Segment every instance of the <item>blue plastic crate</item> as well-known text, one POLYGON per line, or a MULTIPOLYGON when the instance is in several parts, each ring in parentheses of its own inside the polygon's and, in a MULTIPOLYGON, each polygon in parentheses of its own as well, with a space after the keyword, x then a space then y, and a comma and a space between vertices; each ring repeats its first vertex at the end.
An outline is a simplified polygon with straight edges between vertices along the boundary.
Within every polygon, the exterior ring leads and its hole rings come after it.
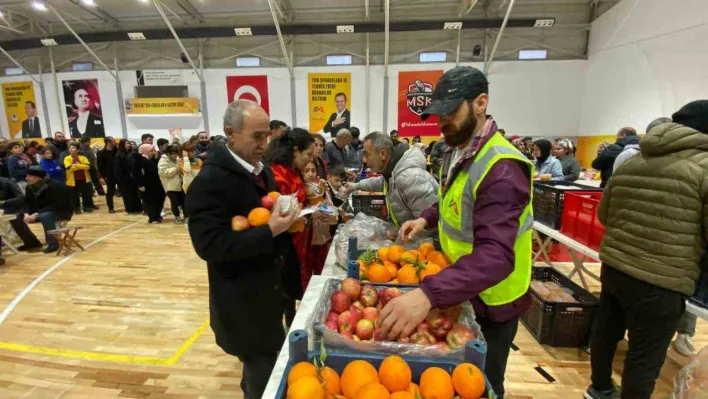
MULTIPOLYGON (((411 368, 413 382, 418 383, 423 372, 429 367, 440 367, 451 373, 457 365, 464 362, 476 365, 480 370, 484 370, 487 347, 483 341, 473 340, 467 343, 463 361, 458 360, 402 356, 411 368)), ((292 366, 302 361, 312 362, 313 358, 319 358, 319 350, 308 352, 308 333, 303 330, 295 330, 289 336, 289 360, 279 384, 275 399, 286 399, 287 389, 287 376, 292 366)), ((369 362, 377 369, 388 355, 362 353, 358 352, 329 351, 324 365, 334 369, 340 376, 347 364, 355 360, 365 360, 369 362)), ((487 389, 483 395, 484 398, 497 399, 489 382, 485 377, 487 389)))

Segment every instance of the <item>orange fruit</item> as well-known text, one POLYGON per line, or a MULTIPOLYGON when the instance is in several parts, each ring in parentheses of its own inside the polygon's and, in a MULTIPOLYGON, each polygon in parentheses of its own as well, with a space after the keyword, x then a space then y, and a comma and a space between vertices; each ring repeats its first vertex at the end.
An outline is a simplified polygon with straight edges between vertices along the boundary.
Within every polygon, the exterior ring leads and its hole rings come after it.
POLYGON ((385 283, 389 282, 392 278, 390 273, 386 266, 381 264, 375 263, 368 267, 368 273, 367 273, 369 281, 376 283, 385 283))
POLYGON ((382 385, 377 383, 371 383, 363 386, 357 391, 353 399, 390 399, 390 395, 388 390, 382 385))
POLYGON ((400 391, 392 394, 391 395, 391 399, 416 399, 416 397, 412 394, 406 391, 400 391))
POLYGON ((400 284, 418 284, 419 280, 416 274, 417 272, 415 268, 411 266, 404 266, 399 269, 397 276, 397 279, 400 284))
POLYGON ((378 249, 377 254, 378 258, 382 261, 386 261, 388 258, 389 247, 382 247, 378 249))
POLYGON ((485 390, 485 379, 483 374, 479 368, 470 363, 462 363, 455 368, 452 375, 452 381, 454 389, 462 399, 479 399, 483 394, 485 390))
POLYGON ((266 195, 275 202, 277 202, 278 198, 282 195, 278 192, 277 192, 273 191, 275 192, 270 192, 266 195))
POLYGON ((449 260, 442 252, 438 251, 432 251, 432 252, 428 254, 427 260, 433 263, 434 263, 442 268, 444 268, 450 265, 450 261, 449 260))
POLYGON ((455 395, 451 377, 449 373, 443 369, 438 367, 430 367, 423 372, 420 381, 420 392, 423 399, 453 399, 455 395))
POLYGON ((254 209, 250 212, 248 216, 248 220, 251 225, 255 227, 261 226, 267 224, 270 218, 271 214, 269 210, 265 208, 260 207, 254 209))
POLYGON ((411 383, 406 391, 415 397, 417 396, 415 395, 420 395, 420 389, 418 385, 414 383, 411 383))
POLYGON ((310 376, 306 376, 296 380, 292 385, 289 385, 287 392, 287 399, 325 399, 325 391, 320 380, 316 377, 310 376))
POLYGON ((379 375, 381 383, 384 386, 391 392, 405 391, 411 383, 412 373, 410 368, 406 362, 399 356, 389 356, 384 359, 379 368, 379 375))
POLYGON ((325 366, 320 373, 321 380, 324 382, 324 386, 327 393, 332 395, 341 394, 340 378, 336 371, 329 367, 325 366))
POLYGON ((359 274, 359 279, 362 280, 368 280, 368 266, 360 261, 359 274))
POLYGON ((388 261, 384 261, 384 265, 388 271, 391 276, 392 279, 395 279, 397 277, 398 269, 397 265, 393 263, 388 261))
POLYGON ((422 243, 421 243, 418 249, 418 251, 427 257, 427 255, 431 252, 435 251, 435 249, 434 245, 430 242, 424 242, 422 243))
POLYGON ((401 256, 401 263, 405 263, 412 264, 415 262, 423 262, 426 260, 425 256, 417 251, 413 250, 408 250, 410 251, 405 251, 401 256))
POLYGON ((307 376, 311 376, 318 377, 317 370, 313 363, 308 362, 304 361, 296 364, 292 367, 288 375, 287 380, 288 386, 292 385, 297 379, 307 376))
POLYGON ((441 267, 434 263, 428 262, 423 270, 421 271, 420 276, 420 280, 422 281, 427 277, 438 273, 442 270, 441 267))
POLYGON ((306 221, 303 219, 299 219, 293 225, 292 224, 288 230, 289 233, 301 232, 305 230, 306 226, 306 221))
POLYGON ((371 363, 363 360, 356 360, 349 363, 342 372, 340 382, 342 392, 346 398, 354 398, 358 390, 363 386, 372 383, 378 384, 380 380, 377 371, 371 363))
POLYGON ((401 257, 401 256, 405 251, 403 247, 399 245, 394 245, 390 247, 389 248, 387 255, 387 260, 394 263, 400 263, 401 257))

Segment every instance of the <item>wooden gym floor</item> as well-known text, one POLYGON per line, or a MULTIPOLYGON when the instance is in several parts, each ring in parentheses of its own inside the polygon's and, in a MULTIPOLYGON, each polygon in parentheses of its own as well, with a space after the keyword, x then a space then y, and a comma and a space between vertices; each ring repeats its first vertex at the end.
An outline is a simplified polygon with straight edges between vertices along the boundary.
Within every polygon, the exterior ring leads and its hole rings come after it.
MULTIPOLYGON (((241 366, 236 359, 221 352, 208 325, 208 288, 205 265, 194 253, 185 226, 173 224, 170 216, 162 225, 148 225, 146 216, 109 215, 100 197, 101 211, 76 216, 70 224, 84 226, 78 237, 87 250, 67 257, 39 254, 12 255, 5 251, 6 263, 0 269, 0 398, 173 398, 243 398, 240 389, 241 366)), ((558 349, 540 346, 521 325, 507 369, 507 389, 513 399, 579 398, 589 382, 589 357, 580 350, 558 349)), ((673 385, 673 379, 681 365, 688 361, 670 350, 654 398, 665 398, 673 385)), ((696 340, 698 349, 708 344, 708 324, 700 320, 696 340)), ((621 343, 614 370, 620 371, 626 343, 621 343)), ((32 229, 44 241, 41 226, 32 224, 32 229)))

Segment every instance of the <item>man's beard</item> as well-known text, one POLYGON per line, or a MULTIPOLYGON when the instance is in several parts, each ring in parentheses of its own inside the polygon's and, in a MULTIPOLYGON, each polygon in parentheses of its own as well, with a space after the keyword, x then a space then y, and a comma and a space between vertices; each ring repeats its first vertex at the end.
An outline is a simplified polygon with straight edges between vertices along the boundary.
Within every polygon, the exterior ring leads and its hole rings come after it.
POLYGON ((207 141, 199 141, 199 144, 203 146, 205 146, 209 144, 209 140, 205 140, 207 141))
POLYGON ((472 137, 476 129, 477 124, 477 120, 474 114, 470 114, 467 119, 463 122, 462 126, 458 129, 452 124, 446 125, 441 129, 444 137, 445 142, 448 146, 455 147, 465 143, 471 137, 472 137))

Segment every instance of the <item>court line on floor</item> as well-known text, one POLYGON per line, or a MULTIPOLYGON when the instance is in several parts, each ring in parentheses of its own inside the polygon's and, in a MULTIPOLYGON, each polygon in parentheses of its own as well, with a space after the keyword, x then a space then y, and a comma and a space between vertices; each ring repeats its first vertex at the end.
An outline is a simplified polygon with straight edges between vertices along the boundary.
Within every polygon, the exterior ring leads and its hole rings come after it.
MULTIPOLYGON (((83 252, 76 252, 66 257, 65 257, 47 269, 46 271, 36 278, 11 302, 0 315, 0 325, 2 325, 9 315, 21 301, 26 296, 31 292, 34 287, 59 267, 83 252)), ((101 237, 84 246, 85 250, 96 244, 110 237, 138 224, 144 223, 146 221, 142 220, 123 227, 115 231, 101 237)))

